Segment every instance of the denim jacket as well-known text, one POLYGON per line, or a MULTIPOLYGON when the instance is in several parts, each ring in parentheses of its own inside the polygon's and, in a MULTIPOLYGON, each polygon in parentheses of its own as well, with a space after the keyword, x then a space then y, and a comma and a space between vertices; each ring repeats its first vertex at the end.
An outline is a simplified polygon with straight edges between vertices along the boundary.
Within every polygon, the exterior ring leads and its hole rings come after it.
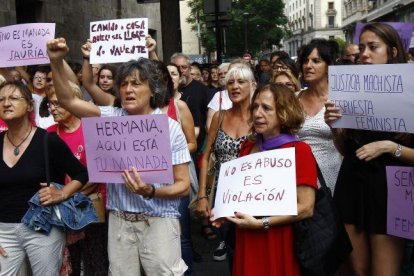
MULTIPOLYGON (((57 226, 63 230, 75 231, 79 231, 86 227, 90 223, 98 222, 98 218, 92 204, 90 198, 80 193, 76 193, 70 198, 57 204, 45 206, 41 205, 38 192, 28 202, 30 207, 22 219, 22 222, 31 229, 38 232, 42 232, 48 234, 53 226, 57 226)), ((50 183, 59 189, 62 189, 63 185, 55 183, 50 183)))

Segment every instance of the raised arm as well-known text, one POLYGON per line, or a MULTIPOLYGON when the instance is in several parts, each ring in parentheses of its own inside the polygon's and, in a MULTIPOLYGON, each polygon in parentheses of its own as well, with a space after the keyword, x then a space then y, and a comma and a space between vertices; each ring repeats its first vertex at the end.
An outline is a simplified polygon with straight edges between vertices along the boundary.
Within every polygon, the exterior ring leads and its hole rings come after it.
POLYGON ((146 46, 148 50, 149 55, 149 59, 154 60, 159 60, 159 59, 156 52, 156 41, 150 36, 152 35, 147 35, 146 38, 146 46))
POLYGON ((66 109, 71 113, 80 118, 83 117, 100 116, 100 111, 98 107, 91 103, 82 100, 78 98, 73 94, 65 68, 63 60, 67 53, 68 53, 69 49, 64 38, 57 38, 50 40, 47 44, 48 54, 51 62, 51 66, 53 74, 53 80, 55 89, 58 100, 61 106, 66 109))
POLYGON ((94 81, 92 67, 89 60, 90 56, 91 46, 90 40, 88 40, 81 48, 83 56, 82 77, 82 84, 88 92, 96 105, 109 106, 114 104, 115 98, 114 96, 102 90, 94 81))

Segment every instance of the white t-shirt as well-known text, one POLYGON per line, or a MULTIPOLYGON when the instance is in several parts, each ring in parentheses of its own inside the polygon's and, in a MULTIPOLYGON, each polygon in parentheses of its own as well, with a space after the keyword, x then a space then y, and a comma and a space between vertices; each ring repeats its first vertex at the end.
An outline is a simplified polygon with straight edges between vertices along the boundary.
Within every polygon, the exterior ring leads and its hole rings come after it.
POLYGON ((232 107, 232 103, 228 95, 228 91, 226 90, 221 90, 223 91, 216 92, 211 101, 209 102, 208 107, 217 112, 218 110, 219 112, 220 102, 220 92, 222 96, 222 104, 221 109, 223 110, 227 110, 231 108, 232 107))
POLYGON ((41 117, 39 113, 39 111, 40 105, 43 99, 43 97, 36 94, 32 94, 32 96, 34 100, 34 104, 35 120, 36 126, 40 127, 41 128, 46 129, 51 126, 55 124, 57 123, 54 120, 52 115, 50 115, 47 117, 41 117))

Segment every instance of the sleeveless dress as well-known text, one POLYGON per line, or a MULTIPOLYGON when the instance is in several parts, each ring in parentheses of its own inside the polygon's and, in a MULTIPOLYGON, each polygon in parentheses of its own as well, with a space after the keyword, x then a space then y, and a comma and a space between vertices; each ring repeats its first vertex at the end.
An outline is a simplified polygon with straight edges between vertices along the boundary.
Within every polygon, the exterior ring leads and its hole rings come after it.
POLYGON ((314 116, 309 116, 305 114, 305 121, 298 134, 299 138, 310 146, 323 175, 327 185, 330 189, 332 193, 334 192, 338 174, 342 162, 342 158, 340 154, 336 149, 333 142, 333 137, 329 127, 324 120, 325 106, 314 116))
POLYGON ((387 234, 387 198, 388 194, 387 189, 386 166, 408 166, 406 164, 388 154, 383 154, 376 158, 370 161, 359 160, 356 156, 355 151, 362 146, 372 142, 384 140, 390 140, 408 147, 414 148, 414 135, 409 135, 408 139, 401 139, 397 133, 362 130, 353 130, 347 129, 344 145, 344 159, 338 177, 336 188, 334 195, 334 200, 344 223, 354 225, 359 229, 374 234, 387 234))

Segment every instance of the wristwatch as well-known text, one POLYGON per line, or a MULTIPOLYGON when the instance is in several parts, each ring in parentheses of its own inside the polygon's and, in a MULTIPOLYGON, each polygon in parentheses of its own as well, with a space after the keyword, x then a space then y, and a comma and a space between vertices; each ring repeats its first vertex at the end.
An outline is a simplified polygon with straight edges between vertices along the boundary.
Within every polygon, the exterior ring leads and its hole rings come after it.
POLYGON ((397 158, 401 156, 402 152, 402 146, 401 144, 397 144, 397 148, 395 152, 393 153, 393 157, 396 157, 397 158))
POLYGON ((270 226, 269 221, 269 217, 263 217, 262 220, 263 228, 266 230, 268 230, 270 226))
POLYGON ((150 184, 150 185, 152 189, 151 193, 147 196, 144 196, 144 199, 149 200, 153 198, 155 194, 156 189, 154 185, 152 184, 150 184))

